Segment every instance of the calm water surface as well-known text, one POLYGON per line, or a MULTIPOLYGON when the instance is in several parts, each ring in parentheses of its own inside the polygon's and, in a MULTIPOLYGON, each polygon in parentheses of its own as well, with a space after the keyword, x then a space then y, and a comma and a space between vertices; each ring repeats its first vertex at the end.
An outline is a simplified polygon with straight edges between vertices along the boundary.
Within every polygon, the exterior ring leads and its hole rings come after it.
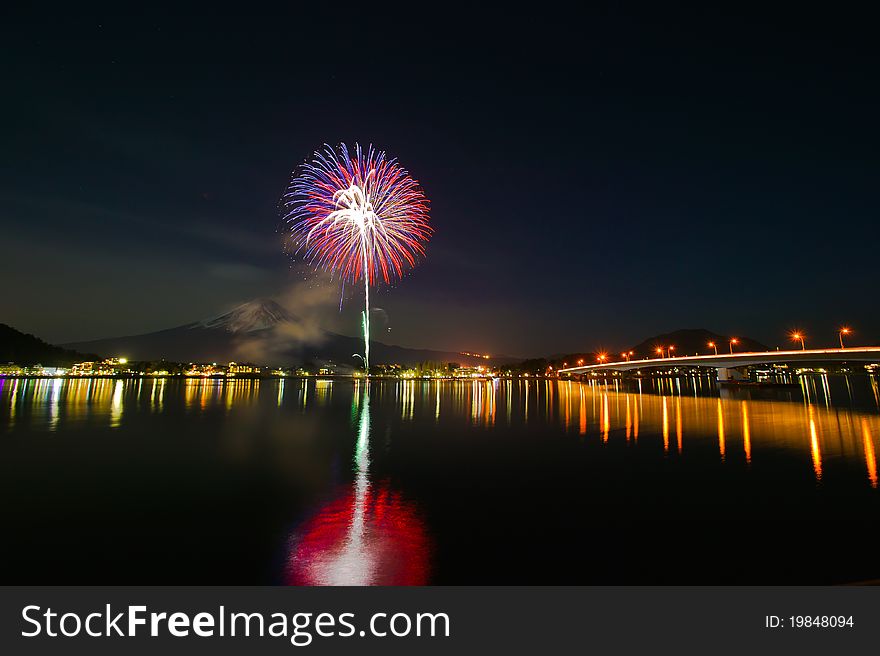
POLYGON ((0 379, 0 459, 5 537, 2 583, 248 584, 829 583, 880 579, 880 497, 876 455, 880 447, 880 394, 874 377, 815 377, 795 389, 720 391, 709 378, 637 380, 626 385, 545 380, 425 381, 132 379, 56 380, 0 379))

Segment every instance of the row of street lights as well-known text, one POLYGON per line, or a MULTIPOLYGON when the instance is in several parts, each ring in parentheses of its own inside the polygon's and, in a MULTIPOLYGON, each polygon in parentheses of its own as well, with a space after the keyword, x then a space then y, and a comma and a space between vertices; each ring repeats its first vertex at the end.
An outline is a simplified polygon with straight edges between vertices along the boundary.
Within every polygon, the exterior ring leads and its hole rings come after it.
MULTIPOLYGON (((729 345, 730 353, 733 354, 733 349, 734 345, 738 344, 739 342, 738 338, 729 338, 729 345)), ((716 356, 718 355, 717 344, 713 341, 708 342, 708 346, 714 349, 714 353, 716 356)))
MULTIPOLYGON (((675 348, 674 344, 666 347, 656 346, 655 352, 662 358, 671 358, 675 348)), ((800 342, 803 350, 805 350, 805 334, 800 331, 794 331, 789 334, 791 340, 800 342)), ((838 335, 841 349, 845 349, 844 340, 844 336, 852 334, 851 328, 847 327, 841 327, 838 331, 838 335)), ((731 337, 728 341, 730 354, 734 354, 734 346, 738 344, 739 340, 735 337, 731 337)), ((598 363, 604 363, 608 361, 608 354, 600 353, 597 357, 598 363)), ((715 341, 708 341, 707 346, 713 349, 716 356, 718 355, 718 347, 715 341)), ((629 361, 634 354, 633 350, 620 354, 625 361, 629 361)), ((578 365, 583 365, 583 360, 578 360, 578 365)))
MULTIPOLYGON (((795 342, 800 341, 803 350, 805 350, 805 341, 806 335, 800 331, 794 331, 789 334, 790 339, 795 342)), ((844 339, 844 335, 848 335, 852 334, 852 330, 848 327, 841 327, 838 332, 839 341, 841 350, 845 348, 844 339)))

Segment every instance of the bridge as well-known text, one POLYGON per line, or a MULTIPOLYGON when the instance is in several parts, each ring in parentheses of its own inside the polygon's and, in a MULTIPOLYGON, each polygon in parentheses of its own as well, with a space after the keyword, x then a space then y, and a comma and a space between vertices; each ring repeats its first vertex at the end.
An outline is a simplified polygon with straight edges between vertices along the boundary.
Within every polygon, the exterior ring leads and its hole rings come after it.
POLYGON ((618 372, 645 369, 667 369, 675 367, 698 367, 715 368, 721 381, 743 378, 739 368, 757 365, 789 364, 806 363, 812 364, 835 363, 880 363, 880 346, 845 348, 773 351, 667 357, 663 358, 648 358, 640 360, 624 360, 565 368, 558 370, 557 374, 586 374, 594 372, 614 371, 618 372))

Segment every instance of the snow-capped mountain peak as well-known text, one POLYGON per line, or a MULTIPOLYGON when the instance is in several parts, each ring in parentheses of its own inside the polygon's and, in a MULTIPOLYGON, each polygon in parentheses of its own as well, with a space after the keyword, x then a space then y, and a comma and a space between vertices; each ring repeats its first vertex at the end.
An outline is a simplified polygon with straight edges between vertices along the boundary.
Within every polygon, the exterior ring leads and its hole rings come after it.
POLYGON ((274 301, 267 299, 256 299, 256 300, 245 303, 222 315, 196 323, 191 327, 200 328, 222 329, 232 333, 246 333, 271 328, 279 323, 292 321, 292 317, 283 307, 274 301))

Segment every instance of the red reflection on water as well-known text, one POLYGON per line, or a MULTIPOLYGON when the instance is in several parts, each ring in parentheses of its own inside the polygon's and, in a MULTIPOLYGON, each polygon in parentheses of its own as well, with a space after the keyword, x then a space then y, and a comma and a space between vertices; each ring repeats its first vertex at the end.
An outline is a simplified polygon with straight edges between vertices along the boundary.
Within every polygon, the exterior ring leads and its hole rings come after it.
POLYGON ((285 580, 288 585, 423 585, 428 583, 430 544, 424 525, 414 506, 384 484, 373 485, 359 480, 347 495, 328 504, 309 520, 294 534, 286 568, 285 580))

